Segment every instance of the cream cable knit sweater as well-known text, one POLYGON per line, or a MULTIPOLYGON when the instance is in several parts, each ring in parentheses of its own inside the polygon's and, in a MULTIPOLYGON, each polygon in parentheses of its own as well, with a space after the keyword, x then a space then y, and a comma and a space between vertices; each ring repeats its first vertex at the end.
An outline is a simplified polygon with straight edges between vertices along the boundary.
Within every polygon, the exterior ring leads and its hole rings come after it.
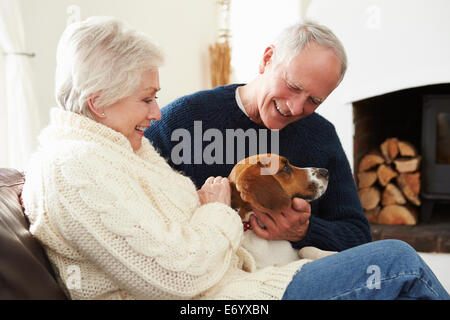
POLYGON ((54 108, 51 112, 51 123, 40 135, 40 147, 30 162, 23 193, 24 205, 31 224, 31 233, 43 244, 56 272, 72 299, 280 299, 293 276, 307 260, 300 260, 285 266, 255 270, 254 258, 240 246, 243 233, 243 226, 236 212, 224 204, 212 203, 200 206, 196 189, 190 179, 174 171, 144 137, 142 147, 134 153, 126 137, 121 134, 86 117, 54 108))

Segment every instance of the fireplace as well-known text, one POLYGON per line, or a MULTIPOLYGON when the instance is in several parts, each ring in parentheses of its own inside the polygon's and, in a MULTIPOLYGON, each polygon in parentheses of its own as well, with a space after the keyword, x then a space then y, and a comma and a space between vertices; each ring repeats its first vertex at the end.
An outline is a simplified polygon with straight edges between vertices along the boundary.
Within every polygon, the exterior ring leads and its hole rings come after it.
POLYGON ((450 93, 445 94, 423 95, 423 102, 422 131, 422 141, 421 143, 423 155, 422 170, 422 199, 421 216, 423 221, 430 221, 433 211, 435 203, 450 200, 450 93))
POLYGON ((420 221, 430 221, 435 203, 450 200, 450 167, 449 158, 450 130, 448 126, 450 119, 450 84, 439 84, 401 90, 353 102, 353 119, 354 127, 353 156, 355 179, 358 171, 359 163, 364 155, 380 148, 381 143, 392 136, 401 140, 410 142, 417 150, 422 158, 421 165, 421 192, 420 221))
POLYGON ((450 120, 450 84, 440 84, 401 90, 353 102, 352 106, 353 112, 354 135, 353 140, 353 162, 356 181, 360 161, 364 155, 380 148, 381 143, 390 137, 396 137, 401 140, 410 142, 417 150, 422 159, 420 167, 421 177, 421 190, 420 194, 421 204, 417 209, 420 213, 419 221, 416 226, 400 226, 372 224, 371 227, 374 239, 394 238, 403 240, 409 243, 418 250, 425 252, 450 252, 450 120))

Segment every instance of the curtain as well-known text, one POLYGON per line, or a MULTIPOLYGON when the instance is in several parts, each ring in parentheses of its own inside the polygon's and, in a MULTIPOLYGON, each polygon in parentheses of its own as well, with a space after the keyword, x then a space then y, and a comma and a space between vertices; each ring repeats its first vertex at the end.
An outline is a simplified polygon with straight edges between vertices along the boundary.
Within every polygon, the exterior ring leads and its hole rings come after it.
POLYGON ((1 93, 0 104, 0 153, 0 167, 12 167, 21 170, 25 169, 31 153, 35 150, 37 142, 36 137, 40 128, 39 117, 39 109, 32 86, 30 59, 33 58, 26 52, 23 23, 19 5, 17 0, 0 0, 0 48, 3 52, 0 61, 0 78, 1 93))

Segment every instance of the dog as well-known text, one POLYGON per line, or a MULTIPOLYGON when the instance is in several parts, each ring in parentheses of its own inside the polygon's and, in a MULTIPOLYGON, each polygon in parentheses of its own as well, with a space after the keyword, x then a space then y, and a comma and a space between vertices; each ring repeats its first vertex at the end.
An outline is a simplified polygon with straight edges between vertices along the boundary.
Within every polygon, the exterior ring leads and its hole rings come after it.
POLYGON ((298 197, 310 202, 319 198, 325 193, 328 183, 328 170, 323 168, 299 168, 291 165, 285 157, 273 154, 258 154, 239 161, 233 168, 228 177, 232 192, 231 205, 239 214, 243 222, 244 232, 243 247, 254 256, 257 269, 275 265, 283 265, 302 258, 315 260, 334 253, 330 251, 325 251, 312 247, 305 247, 298 251, 293 248, 289 241, 279 240, 267 240, 259 237, 250 229, 249 218, 252 213, 252 207, 263 212, 281 212, 291 206, 293 197, 298 197))

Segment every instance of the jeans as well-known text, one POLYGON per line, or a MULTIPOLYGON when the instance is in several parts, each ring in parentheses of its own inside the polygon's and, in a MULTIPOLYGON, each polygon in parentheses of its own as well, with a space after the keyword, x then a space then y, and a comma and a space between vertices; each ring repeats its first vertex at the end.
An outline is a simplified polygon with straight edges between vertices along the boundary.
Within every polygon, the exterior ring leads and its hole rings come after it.
POLYGON ((358 246, 306 264, 294 276, 283 296, 283 300, 307 300, 316 299, 320 300, 337 299, 360 299, 364 300, 373 299, 382 300, 405 299, 450 299, 449 295, 427 265, 411 246, 404 242, 397 240, 381 240, 358 246))

